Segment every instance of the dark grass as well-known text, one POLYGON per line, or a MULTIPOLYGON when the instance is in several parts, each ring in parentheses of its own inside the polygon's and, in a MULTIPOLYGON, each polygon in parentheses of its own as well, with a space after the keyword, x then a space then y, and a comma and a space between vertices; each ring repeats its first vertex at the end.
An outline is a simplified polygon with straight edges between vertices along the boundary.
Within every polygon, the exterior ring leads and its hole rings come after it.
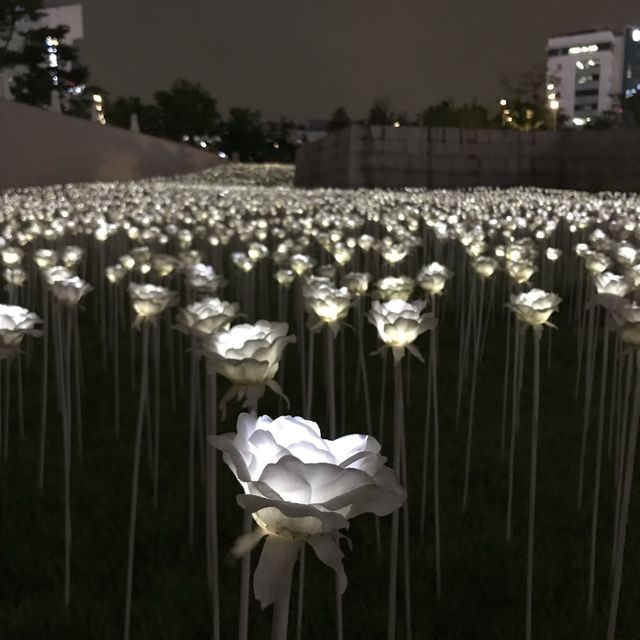
MULTIPOLYGON (((112 374, 103 372, 92 312, 83 312, 85 459, 81 465, 74 449, 72 476, 73 547, 71 608, 66 612, 62 604, 63 560, 63 526, 61 428, 51 393, 45 490, 41 496, 37 484, 40 396, 39 355, 25 381, 26 438, 21 442, 13 418, 9 457, 1 466, 0 587, 0 640, 70 639, 108 640, 122 636, 133 434, 138 398, 130 383, 126 343, 122 350, 122 433, 119 442, 113 436, 112 374)), ((411 556, 414 637, 447 640, 510 640, 524 637, 526 549, 528 498, 531 350, 527 354, 521 429, 518 437, 513 540, 505 547, 507 460, 499 454, 505 331, 500 314, 490 330, 479 377, 469 506, 465 514, 461 509, 467 414, 455 426, 457 338, 452 313, 441 330, 440 361, 442 558, 443 594, 439 602, 435 594, 432 497, 429 493, 427 531, 419 535, 418 519, 426 389, 426 367, 415 360, 411 364, 409 402, 406 408, 410 478, 411 556)), ((607 623, 613 486, 611 463, 605 454, 595 611, 592 621, 585 619, 593 469, 593 428, 583 510, 576 511, 576 491, 583 402, 573 396, 576 361, 575 332, 563 316, 554 335, 552 367, 546 368, 546 345, 543 341, 538 506, 535 569, 534 637, 538 639, 603 639, 607 623)), ((151 478, 144 453, 135 565, 132 628, 132 639, 204 639, 210 637, 210 615, 204 555, 203 486, 197 483, 197 532, 193 549, 187 539, 188 378, 179 393, 178 411, 171 411, 167 374, 163 370, 160 505, 155 511, 151 503, 151 478)), ((354 521, 348 533, 354 548, 344 552, 349 585, 344 597, 345 636, 348 640, 383 638, 386 632, 388 518, 382 524, 385 558, 376 560, 373 520, 365 515, 354 521)), ((334 575, 307 550, 305 639, 321 639, 334 637, 334 575)), ((628 537, 618 639, 640 639, 640 496, 636 486, 628 537)), ((220 465, 220 545, 225 553, 241 530, 241 515, 233 497, 239 490, 229 470, 220 465)), ((223 639, 236 637, 239 566, 228 556, 221 568, 223 639)), ((355 401, 355 339, 347 328, 347 432, 365 432, 362 400, 355 401)), ((300 410, 296 347, 289 347, 286 387, 294 414, 300 410)), ((250 638, 269 638, 270 614, 252 602, 250 638)), ((369 358, 375 425, 379 418, 381 358, 369 358)), ((313 412, 322 425, 324 413, 323 372, 318 361, 313 412)), ((391 367, 387 368, 386 439, 391 435, 393 390, 391 367)), ((279 401, 268 393, 261 403, 261 412, 277 415, 279 401)), ((402 574, 399 583, 399 638, 405 637, 402 574)), ((232 430, 238 406, 232 403, 220 430, 232 430)), ((372 327, 366 327, 369 352, 376 346, 372 327)), ((426 339, 418 346, 426 354, 426 339)))

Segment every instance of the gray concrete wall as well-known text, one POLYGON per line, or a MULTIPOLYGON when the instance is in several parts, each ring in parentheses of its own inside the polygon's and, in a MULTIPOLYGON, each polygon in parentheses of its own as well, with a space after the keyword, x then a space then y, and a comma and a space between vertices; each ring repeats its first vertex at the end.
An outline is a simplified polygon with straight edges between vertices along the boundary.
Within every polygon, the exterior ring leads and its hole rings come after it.
POLYGON ((509 130, 480 130, 449 128, 388 127, 356 125, 300 148, 296 158, 296 184, 300 186, 371 187, 393 188, 408 187, 453 188, 473 186, 497 186, 504 187, 520 185, 593 190, 610 189, 640 191, 640 130, 518 132, 509 130))
POLYGON ((204 169, 222 161, 213 154, 204 152, 188 146, 73 117, 51 112, 12 101, 0 100, 0 188, 42 185, 71 182, 123 180, 162 175, 171 175, 204 169))

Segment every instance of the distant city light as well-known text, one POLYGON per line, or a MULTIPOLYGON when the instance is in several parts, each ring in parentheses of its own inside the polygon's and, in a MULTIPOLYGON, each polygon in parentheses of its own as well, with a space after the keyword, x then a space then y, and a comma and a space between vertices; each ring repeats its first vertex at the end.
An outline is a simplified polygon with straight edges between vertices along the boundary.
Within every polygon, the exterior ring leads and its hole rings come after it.
POLYGON ((549 91, 553 91, 555 88, 555 84, 551 83, 550 82, 547 86, 547 90, 549 91))
POLYGON ((200 147, 204 149, 205 148, 207 148, 207 143, 205 141, 201 141, 200 143, 200 147))
POLYGON ((401 126, 399 121, 395 120, 397 121, 394 121, 393 126, 395 128, 399 128, 401 126))
POLYGON ((636 42, 640 42, 640 29, 634 29, 631 36, 633 41, 636 42))
POLYGON ((93 99, 95 103, 101 104, 103 101, 103 99, 101 95, 99 94, 93 94, 93 99))
POLYGON ((580 61, 577 61, 576 63, 576 67, 581 70, 584 70, 585 68, 584 64, 580 61))
POLYGON ((586 124, 586 120, 583 118, 578 117, 574 117, 573 120, 573 124, 576 126, 583 126, 586 124))
POLYGON ((273 144, 273 148, 275 149, 279 149, 280 146, 278 142, 274 142, 273 144))
POLYGON ((549 104, 549 107, 554 111, 559 109, 560 105, 559 101, 557 100, 551 100, 549 104))
POLYGON ((548 95, 548 99, 551 101, 556 100, 556 93, 549 93, 548 95))
POLYGON ((226 153, 222 151, 219 151, 218 153, 218 157, 222 159, 226 159, 228 157, 226 153))
POLYGON ((503 98, 504 99, 501 99, 499 104, 504 107, 505 106, 507 105, 507 100, 503 98))
POLYGON ((582 53, 596 52, 599 51, 598 45, 594 44, 592 45, 576 46, 569 48, 569 54, 574 55, 582 53))

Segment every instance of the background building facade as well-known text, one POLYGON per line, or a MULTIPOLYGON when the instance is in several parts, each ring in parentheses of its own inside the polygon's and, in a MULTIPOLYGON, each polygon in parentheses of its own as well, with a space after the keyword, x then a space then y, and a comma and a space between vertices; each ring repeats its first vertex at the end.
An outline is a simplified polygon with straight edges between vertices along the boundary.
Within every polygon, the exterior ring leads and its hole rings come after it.
POLYGON ((622 99, 631 92, 640 90, 640 27, 627 26, 621 34, 608 29, 595 29, 551 37, 547 46, 547 76, 550 101, 557 101, 558 108, 574 126, 584 126, 600 114, 620 110, 622 99))

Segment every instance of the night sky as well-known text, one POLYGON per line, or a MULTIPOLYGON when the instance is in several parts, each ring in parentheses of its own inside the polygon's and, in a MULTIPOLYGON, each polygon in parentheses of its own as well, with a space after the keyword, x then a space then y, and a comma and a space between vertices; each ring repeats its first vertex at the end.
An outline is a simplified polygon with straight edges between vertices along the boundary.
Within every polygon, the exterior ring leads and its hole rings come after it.
POLYGON ((353 119, 365 116, 375 96, 388 96, 394 109, 412 113, 441 99, 470 100, 475 98, 490 106, 500 94, 500 74, 511 76, 545 60, 545 45, 548 35, 598 26, 618 28, 627 23, 640 23, 640 2, 636 0, 409 0, 84 0, 85 38, 81 48, 83 61, 91 67, 93 81, 112 95, 138 95, 146 99, 179 76, 203 83, 218 99, 221 107, 248 106, 260 109, 267 118, 286 115, 301 121, 311 118, 328 118, 336 106, 344 105, 353 119))

